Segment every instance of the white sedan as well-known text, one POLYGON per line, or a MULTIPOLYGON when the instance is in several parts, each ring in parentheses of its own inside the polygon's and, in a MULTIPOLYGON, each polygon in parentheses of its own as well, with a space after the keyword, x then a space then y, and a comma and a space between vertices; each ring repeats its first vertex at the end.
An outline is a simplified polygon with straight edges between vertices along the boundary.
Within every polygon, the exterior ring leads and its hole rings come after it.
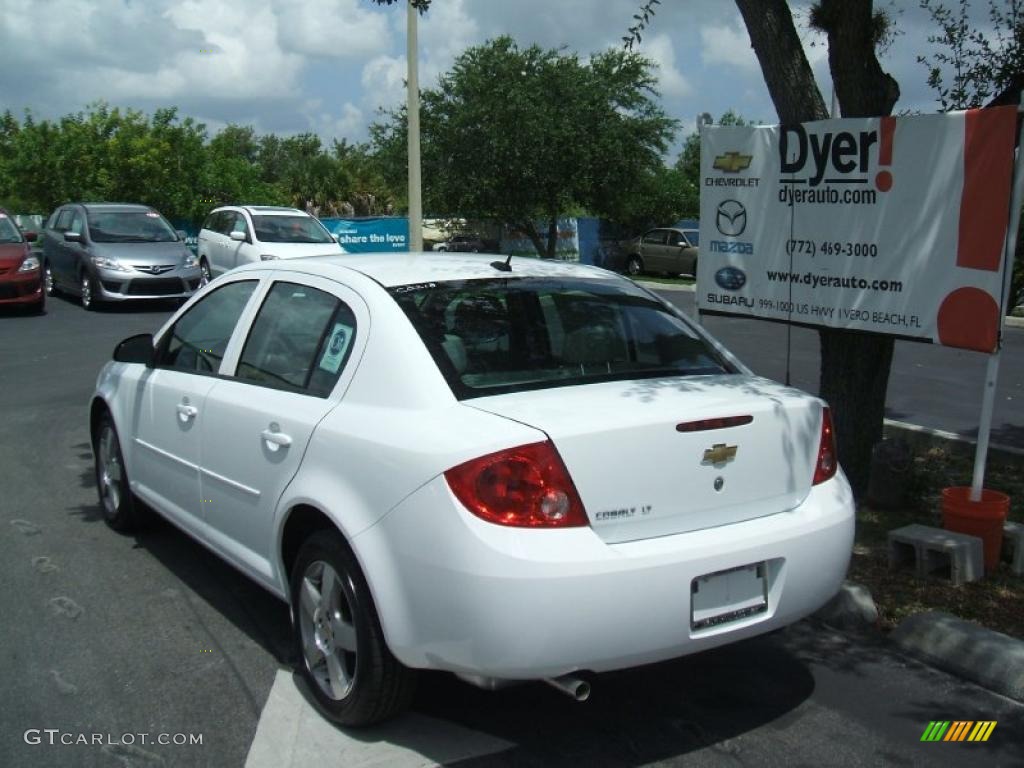
POLYGON ((126 531, 141 514, 140 500, 290 605, 302 673, 326 716, 349 726, 377 722, 409 704, 416 669, 446 670, 487 689, 524 680, 544 680, 581 699, 590 691, 585 674, 625 668, 697 652, 783 627, 815 611, 838 590, 849 563, 854 525, 853 495, 837 463, 829 409, 819 399, 753 375, 725 349, 671 306, 622 277, 599 269, 536 260, 433 254, 388 254, 267 262, 237 269, 202 289, 157 332, 124 340, 99 376, 90 419, 100 500, 109 526, 126 531))

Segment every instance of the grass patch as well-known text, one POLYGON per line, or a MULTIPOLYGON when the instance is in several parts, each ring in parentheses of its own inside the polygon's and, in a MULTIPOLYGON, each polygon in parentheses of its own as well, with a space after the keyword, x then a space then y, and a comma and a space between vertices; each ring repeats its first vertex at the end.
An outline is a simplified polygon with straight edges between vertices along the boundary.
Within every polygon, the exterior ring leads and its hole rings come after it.
MULTIPOLYGON (((955 454, 944 448, 932 448, 915 455, 906 476, 907 504, 895 509, 879 509, 863 503, 858 509, 856 540, 849 575, 851 581, 864 585, 870 590, 879 611, 882 629, 890 629, 908 615, 924 611, 940 610, 1019 638, 1024 638, 1024 578, 1014 575, 1006 562, 980 581, 956 587, 940 579, 919 579, 907 570, 893 571, 888 570, 888 530, 915 523, 941 527, 941 490, 946 487, 970 485, 974 460, 969 456, 955 454)), ((986 472, 986 487, 1007 493, 1011 500, 1009 519, 1024 523, 1024 462, 991 459, 986 472)))

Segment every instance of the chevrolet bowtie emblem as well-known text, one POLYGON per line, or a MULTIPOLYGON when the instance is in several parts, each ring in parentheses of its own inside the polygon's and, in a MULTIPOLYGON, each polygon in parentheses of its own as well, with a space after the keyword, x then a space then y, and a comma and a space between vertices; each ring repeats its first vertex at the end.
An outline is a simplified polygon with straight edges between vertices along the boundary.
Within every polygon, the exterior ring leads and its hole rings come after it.
POLYGON ((728 173, 737 173, 741 170, 747 169, 751 165, 752 155, 746 155, 735 151, 731 151, 721 155, 716 156, 713 163, 713 168, 728 173))
POLYGON ((715 444, 710 448, 705 450, 703 456, 703 462, 714 464, 723 464, 735 458, 737 452, 738 446, 729 446, 723 443, 715 444))

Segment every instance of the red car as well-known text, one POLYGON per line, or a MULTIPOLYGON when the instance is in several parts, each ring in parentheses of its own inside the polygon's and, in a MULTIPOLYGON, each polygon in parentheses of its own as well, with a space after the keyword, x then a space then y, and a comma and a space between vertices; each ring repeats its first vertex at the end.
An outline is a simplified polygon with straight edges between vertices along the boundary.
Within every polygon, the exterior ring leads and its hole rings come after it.
POLYGON ((45 305, 45 295, 39 257, 32 251, 30 243, 36 240, 36 233, 30 232, 23 234, 8 213, 0 207, 0 307, 9 306, 22 306, 41 313, 45 305))

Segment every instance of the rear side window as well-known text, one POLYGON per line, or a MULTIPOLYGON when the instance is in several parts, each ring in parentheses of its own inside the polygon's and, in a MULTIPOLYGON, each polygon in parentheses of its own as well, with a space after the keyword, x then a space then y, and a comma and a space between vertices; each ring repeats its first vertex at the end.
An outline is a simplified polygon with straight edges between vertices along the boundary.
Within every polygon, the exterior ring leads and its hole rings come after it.
POLYGON ((683 319, 670 308, 627 281, 574 278, 527 278, 456 281, 390 288, 390 293, 406 313, 458 399, 532 389, 615 380, 732 373, 736 370, 683 319))
POLYGON ((644 235, 642 243, 652 245, 661 244, 665 244, 667 231, 665 230, 654 230, 644 235))
POLYGON ((235 327, 257 284, 256 280, 230 283, 210 293, 179 318, 161 345, 157 366, 198 373, 216 373, 235 327))
POLYGON ((349 307, 337 297, 312 287, 288 282, 276 282, 269 292, 256 317, 239 362, 236 378, 253 383, 324 397, 329 396, 349 357, 356 328, 355 318, 349 307))

